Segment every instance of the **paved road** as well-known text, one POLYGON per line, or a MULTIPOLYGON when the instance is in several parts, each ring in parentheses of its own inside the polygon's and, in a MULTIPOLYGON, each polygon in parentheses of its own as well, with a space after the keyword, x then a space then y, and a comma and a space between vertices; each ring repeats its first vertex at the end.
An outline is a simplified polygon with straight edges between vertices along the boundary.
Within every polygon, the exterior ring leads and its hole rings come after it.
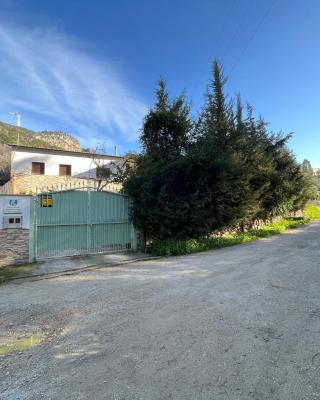
POLYGON ((289 233, 245 245, 194 255, 138 263, 133 265, 79 273, 75 275, 19 284, 8 284, 0 287, 1 335, 33 333, 40 329, 46 336, 44 343, 19 354, 13 354, 0 358, 0 400, 33 399, 104 399, 113 400, 226 399, 287 400, 320 399, 320 222, 289 233))

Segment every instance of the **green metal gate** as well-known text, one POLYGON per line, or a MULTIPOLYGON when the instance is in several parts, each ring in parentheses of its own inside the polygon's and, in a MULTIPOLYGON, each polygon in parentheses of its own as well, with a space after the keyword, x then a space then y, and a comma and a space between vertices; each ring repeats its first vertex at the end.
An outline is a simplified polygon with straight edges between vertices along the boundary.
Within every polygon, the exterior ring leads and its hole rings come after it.
POLYGON ((64 192, 51 193, 38 195, 37 201, 35 201, 34 228, 35 257, 37 260, 47 258, 63 256, 83 255, 136 249, 136 235, 133 227, 129 219, 129 197, 122 194, 100 191, 62 191, 64 192))

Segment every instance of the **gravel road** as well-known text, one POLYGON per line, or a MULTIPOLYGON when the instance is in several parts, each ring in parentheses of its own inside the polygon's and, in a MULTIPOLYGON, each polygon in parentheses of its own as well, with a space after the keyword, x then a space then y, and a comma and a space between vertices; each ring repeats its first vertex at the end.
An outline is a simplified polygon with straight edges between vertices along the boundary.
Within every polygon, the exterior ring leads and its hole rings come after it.
POLYGON ((13 335, 20 336, 41 332, 45 339, 42 343, 25 351, 0 357, 0 400, 48 399, 57 400, 71 399, 144 400, 194 399, 287 400, 320 399, 320 222, 281 235, 244 245, 193 255, 141 262, 127 266, 102 269, 49 279, 7 284, 0 287, 0 339, 4 341, 13 335))

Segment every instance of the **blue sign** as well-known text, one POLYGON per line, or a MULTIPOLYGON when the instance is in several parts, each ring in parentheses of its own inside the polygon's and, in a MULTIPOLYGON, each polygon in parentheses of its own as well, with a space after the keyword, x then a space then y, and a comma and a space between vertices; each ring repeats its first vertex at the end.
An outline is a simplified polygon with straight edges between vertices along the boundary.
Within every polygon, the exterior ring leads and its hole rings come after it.
POLYGON ((9 201, 9 205, 13 207, 16 207, 18 204, 18 200, 16 199, 10 199, 9 201))

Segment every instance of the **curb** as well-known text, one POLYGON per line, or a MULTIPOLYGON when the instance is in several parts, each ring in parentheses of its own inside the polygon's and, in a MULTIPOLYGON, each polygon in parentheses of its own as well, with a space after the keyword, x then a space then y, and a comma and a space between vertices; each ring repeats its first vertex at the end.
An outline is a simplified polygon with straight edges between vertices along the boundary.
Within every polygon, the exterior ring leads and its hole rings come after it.
POLYGON ((55 278, 61 276, 66 276, 88 271, 91 270, 96 270, 106 268, 116 267, 124 265, 131 264, 138 262, 148 261, 155 260, 162 258, 161 256, 151 256, 147 257, 137 258, 121 262, 117 262, 106 264, 96 264, 88 266, 82 267, 72 270, 67 270, 56 272, 26 276, 17 277, 9 279, 1 283, 0 282, 0 286, 11 283, 18 284, 26 281, 31 282, 42 280, 55 278))

